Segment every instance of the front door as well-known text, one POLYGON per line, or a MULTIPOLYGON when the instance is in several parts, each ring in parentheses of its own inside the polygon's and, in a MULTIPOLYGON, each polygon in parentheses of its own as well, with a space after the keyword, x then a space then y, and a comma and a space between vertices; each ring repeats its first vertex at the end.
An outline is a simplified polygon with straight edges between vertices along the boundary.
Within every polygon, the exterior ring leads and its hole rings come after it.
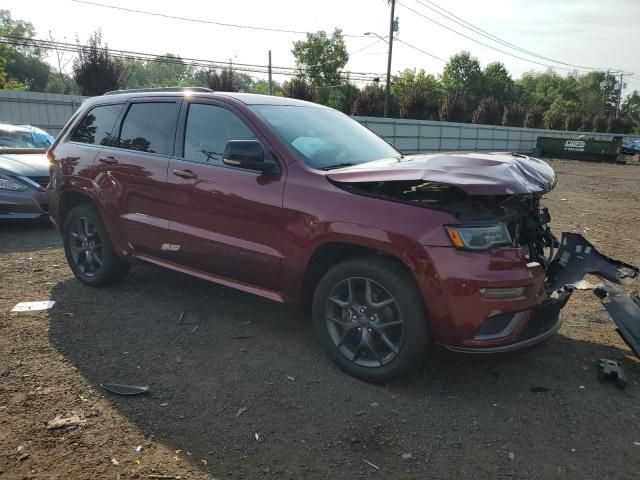
POLYGON ((279 290, 283 235, 283 210, 284 170, 272 175, 225 166, 222 161, 222 154, 227 141, 254 139, 262 140, 266 153, 271 151, 242 113, 232 111, 221 102, 200 103, 194 99, 184 103, 179 130, 183 135, 177 143, 179 147, 169 166, 168 182, 171 202, 170 227, 175 238, 174 253, 177 263, 210 274, 270 290, 279 290))

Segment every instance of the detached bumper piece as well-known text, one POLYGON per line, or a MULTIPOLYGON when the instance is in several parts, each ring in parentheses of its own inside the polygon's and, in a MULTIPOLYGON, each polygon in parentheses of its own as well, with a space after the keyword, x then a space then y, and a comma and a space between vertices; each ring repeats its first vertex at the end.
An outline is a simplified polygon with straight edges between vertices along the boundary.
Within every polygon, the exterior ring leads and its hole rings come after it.
POLYGON ((598 252, 592 244, 579 234, 564 232, 562 236, 562 241, 559 250, 547 269, 547 278, 551 281, 550 290, 557 290, 575 283, 583 279, 586 274, 593 274, 617 284, 628 284, 638 277, 639 271, 637 267, 610 258, 598 252))
MULTIPOLYGON (((586 274, 593 274, 612 283, 626 285, 638 278, 639 268, 606 256, 598 252, 592 244, 585 239, 582 235, 573 233, 563 233, 561 245, 556 255, 547 269, 547 279, 552 291, 570 291, 576 288, 575 284, 581 281, 586 274)), ((640 358, 640 298, 637 294, 631 295, 609 284, 598 285, 592 290, 600 298, 606 310, 616 325, 618 332, 636 355, 640 358)))
POLYGON ((640 357, 640 297, 638 294, 630 295, 610 285, 602 285, 595 288, 594 292, 600 299, 608 313, 616 325, 619 334, 637 356, 640 357))

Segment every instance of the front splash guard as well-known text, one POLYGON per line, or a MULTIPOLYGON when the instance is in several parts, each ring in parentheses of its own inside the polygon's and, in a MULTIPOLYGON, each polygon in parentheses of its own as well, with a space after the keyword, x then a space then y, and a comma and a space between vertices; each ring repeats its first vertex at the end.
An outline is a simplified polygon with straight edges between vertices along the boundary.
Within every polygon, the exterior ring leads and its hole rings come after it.
MULTIPOLYGON (((586 274, 593 274, 609 282, 626 285, 638 278, 640 270, 636 267, 611 258, 598 252, 593 245, 580 234, 564 232, 559 250, 547 268, 547 283, 550 291, 554 292, 560 290, 574 290, 586 274)), ((638 357, 640 357, 640 297, 636 294, 632 296, 611 285, 598 285, 593 290, 601 301, 617 327, 617 331, 638 357)))

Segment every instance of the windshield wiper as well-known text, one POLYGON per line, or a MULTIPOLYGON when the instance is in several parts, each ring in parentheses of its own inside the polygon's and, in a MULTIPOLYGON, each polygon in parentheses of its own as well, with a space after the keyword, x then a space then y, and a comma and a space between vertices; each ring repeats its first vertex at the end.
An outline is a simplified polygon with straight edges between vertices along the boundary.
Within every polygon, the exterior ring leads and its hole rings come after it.
POLYGON ((353 166, 357 164, 345 162, 343 163, 339 163, 330 165, 320 168, 320 170, 329 170, 346 167, 353 166))

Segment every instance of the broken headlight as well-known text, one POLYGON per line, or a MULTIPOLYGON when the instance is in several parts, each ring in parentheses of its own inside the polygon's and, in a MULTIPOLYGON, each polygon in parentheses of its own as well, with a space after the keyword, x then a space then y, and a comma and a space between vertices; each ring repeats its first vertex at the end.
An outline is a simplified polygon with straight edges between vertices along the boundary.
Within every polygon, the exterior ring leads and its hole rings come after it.
POLYGON ((445 230, 454 246, 459 249, 478 250, 486 250, 494 246, 511 245, 512 241, 510 234, 505 224, 500 223, 495 225, 466 225, 468 226, 452 225, 445 226, 445 230))

